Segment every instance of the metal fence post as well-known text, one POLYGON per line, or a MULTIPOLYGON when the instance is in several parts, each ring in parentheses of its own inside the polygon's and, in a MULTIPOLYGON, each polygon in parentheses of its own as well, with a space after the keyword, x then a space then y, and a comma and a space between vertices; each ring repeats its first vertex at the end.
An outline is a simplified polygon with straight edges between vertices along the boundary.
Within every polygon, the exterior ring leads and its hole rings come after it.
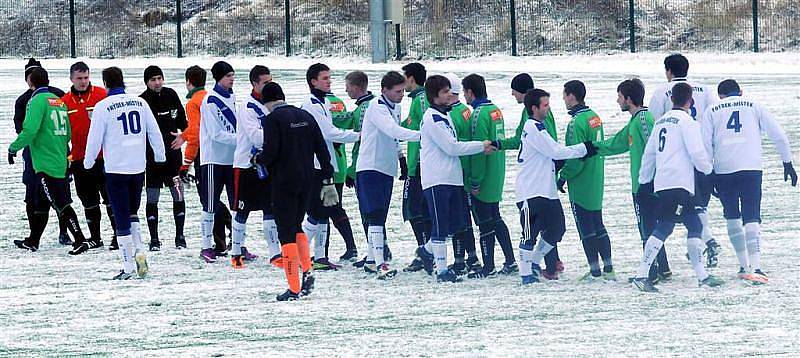
POLYGON ((183 18, 182 17, 181 0, 176 0, 176 15, 177 25, 176 23, 177 57, 179 58, 183 57, 182 40, 182 22, 183 18))
POLYGON ((517 47, 517 30, 516 17, 515 0, 510 0, 510 8, 511 42, 511 52, 512 56, 518 56, 517 47))
POLYGON ((402 58, 401 43, 401 24, 395 24, 395 38, 396 56, 395 60, 399 60, 402 58))
POLYGON ((753 27, 753 52, 759 52, 759 31, 758 0, 752 0, 752 5, 753 27))
POLYGON ((291 45, 291 37, 290 4, 290 0, 285 0, 284 4, 285 10, 285 56, 291 56, 292 52, 291 45))
POLYGON ((71 58, 76 58, 76 42, 75 19, 75 13, 74 0, 69 0, 69 10, 70 32, 70 52, 71 58))
POLYGON ((629 0, 629 33, 630 53, 636 53, 635 28, 635 0, 629 0))

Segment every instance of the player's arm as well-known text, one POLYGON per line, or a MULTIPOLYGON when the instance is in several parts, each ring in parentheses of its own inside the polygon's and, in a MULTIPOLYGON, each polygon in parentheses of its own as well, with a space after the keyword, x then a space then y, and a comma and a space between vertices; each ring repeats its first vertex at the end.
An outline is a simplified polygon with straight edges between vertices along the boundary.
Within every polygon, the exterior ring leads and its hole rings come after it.
POLYGON ((515 130, 515 136, 498 140, 500 146, 499 150, 506 150, 519 149, 520 145, 522 141, 522 134, 524 130, 525 125, 527 121, 527 112, 523 109, 522 117, 518 125, 515 130))
POLYGON ((108 113, 104 110, 96 110, 92 113, 85 151, 84 164, 83 162, 84 168, 89 169, 95 165, 96 159, 101 149, 104 139, 107 123, 108 113))
POLYGON ((212 102, 210 101, 202 108, 203 112, 203 117, 208 120, 201 120, 201 125, 205 127, 211 134, 211 140, 226 145, 235 146, 236 140, 235 133, 230 133, 224 130, 227 119, 221 114, 221 110, 212 102))
POLYGON ((679 124, 683 140, 694 166, 697 170, 707 175, 711 173, 713 169, 710 157, 704 146, 701 136, 701 131, 698 125, 695 121, 681 120, 679 124))
POLYGON ((375 125, 377 129, 388 136, 399 140, 420 142, 420 135, 419 131, 407 129, 402 127, 394 121, 390 112, 385 106, 381 105, 379 106, 370 106, 365 115, 365 121, 369 121, 375 125))
POLYGON ((278 124, 277 115, 271 114, 266 116, 264 123, 263 133, 262 136, 263 148, 262 153, 258 156, 257 161, 266 167, 270 167, 278 157, 281 144, 280 130, 278 124))
POLYGON ((713 140, 714 136, 713 117, 712 111, 710 105, 700 118, 699 122, 701 127, 701 138, 704 148, 713 161, 713 140))
POLYGON ((342 130, 333 125, 332 121, 327 120, 324 116, 325 115, 314 108, 313 115, 317 122, 317 126, 320 130, 324 138, 333 142, 340 143, 352 143, 360 140, 360 133, 350 130, 342 130))
POLYGON ((240 132, 247 137, 250 143, 253 143, 253 146, 257 148, 262 148, 264 141, 263 131, 260 125, 257 113, 252 108, 246 108, 241 112, 239 120, 237 123, 237 132, 240 132))
POLYGON ((453 136, 447 126, 445 118, 439 121, 435 121, 431 119, 429 123, 426 127, 430 127, 431 138, 435 144, 450 156, 459 156, 476 154, 481 152, 484 150, 484 146, 483 142, 476 141, 460 142, 453 136))
POLYGON ((651 183, 654 177, 656 168, 656 152, 658 144, 658 140, 656 135, 651 135, 648 139, 646 143, 642 158, 638 181, 641 184, 651 183))
POLYGON ((146 102, 143 103, 145 109, 143 115, 145 124, 147 139, 153 151, 155 162, 162 163, 166 162, 165 148, 163 139, 157 122, 146 102))
POLYGON ((177 129, 178 129, 182 132, 186 131, 188 127, 187 113, 186 112, 181 104, 181 101, 179 97, 176 92, 172 91, 173 100, 178 104, 177 108, 177 112, 175 120, 177 129))
POLYGON ((771 113, 756 103, 756 112, 759 117, 758 119, 761 127, 773 143, 783 162, 788 163, 792 162, 791 148, 786 133, 771 113))
POLYGON ((193 101, 189 101, 186 105, 187 126, 182 135, 187 144, 185 150, 183 164, 186 166, 191 165, 197 155, 199 148, 200 111, 200 107, 193 101))
POLYGON ((660 87, 654 93, 651 98, 648 109, 653 116, 657 120, 663 116, 665 112, 665 102, 666 98, 662 92, 660 87))
POLYGON ((598 149, 598 154, 602 156, 611 156, 628 152, 630 148, 630 144, 629 137, 632 124, 636 119, 634 118, 621 129, 611 138, 598 142, 594 142, 598 149))
POLYGON ((584 157, 587 153, 587 146, 583 143, 567 146, 561 144, 552 139, 545 131, 539 131, 532 122, 526 130, 529 134, 523 139, 525 143, 525 148, 529 147, 539 152, 543 155, 553 160, 563 160, 584 157))
POLYGON ((332 178, 334 171, 334 167, 330 164, 331 158, 322 131, 317 121, 313 120, 313 118, 309 118, 309 127, 311 131, 311 139, 313 142, 314 153, 319 163, 323 178, 332 178))
POLYGON ((44 105, 40 104, 42 102, 31 100, 27 107, 21 131, 14 142, 9 146, 9 152, 15 153, 27 146, 30 145, 38 132, 44 119, 46 113, 46 109, 44 105))
MULTIPOLYGON (((469 157, 469 183, 463 183, 466 185, 470 185, 473 191, 479 190, 481 184, 485 178, 486 167, 487 159, 487 155, 474 155, 469 157)), ((487 140, 496 140, 490 137, 490 126, 492 121, 491 116, 483 111, 479 114, 472 138, 474 140, 482 141, 487 140)))

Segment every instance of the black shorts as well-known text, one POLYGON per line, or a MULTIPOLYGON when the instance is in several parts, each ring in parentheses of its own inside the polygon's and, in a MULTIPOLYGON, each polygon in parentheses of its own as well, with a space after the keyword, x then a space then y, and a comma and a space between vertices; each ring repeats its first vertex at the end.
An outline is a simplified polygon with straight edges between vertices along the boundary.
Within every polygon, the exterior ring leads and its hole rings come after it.
POLYGON ((145 180, 145 184, 146 188, 154 188, 171 187, 175 185, 175 178, 180 176, 180 168, 182 165, 182 155, 180 150, 176 150, 166 149, 166 163, 158 163, 153 160, 148 160, 146 165, 145 180))
POLYGON ((520 221, 522 229, 522 239, 519 246, 532 251, 536 238, 541 234, 542 239, 551 245, 555 245, 560 242, 566 230, 564 212, 560 200, 535 197, 522 202, 518 202, 517 206, 520 210, 520 221))
POLYGON ((423 193, 420 176, 411 176, 404 182, 402 210, 404 221, 421 220, 430 220, 430 216, 425 197, 423 193))
MULTIPOLYGON (((47 199, 48 203, 59 212, 72 203, 70 192, 69 182, 67 178, 55 178, 41 172, 36 174, 40 184, 40 188, 44 195, 47 199)), ((36 208, 41 210, 46 206, 36 208)), ((44 203, 40 203, 40 205, 44 205, 44 203)))
POLYGON ((272 214, 271 206, 269 180, 263 180, 258 177, 257 171, 253 168, 246 169, 234 168, 234 201, 237 211, 256 211, 260 210, 267 214, 272 214))
POLYGON ((712 183, 709 177, 699 171, 695 170, 695 191, 694 196, 691 197, 692 202, 698 212, 705 212, 706 208, 707 208, 710 201, 712 189, 713 189, 712 183))
POLYGON ((296 234, 302 232, 301 224, 310 204, 310 195, 311 197, 310 185, 297 185, 290 187, 281 187, 273 186, 271 189, 271 200, 273 204, 273 210, 280 243, 284 244, 296 242, 296 234))
POLYGON ((102 197, 103 204, 108 204, 108 199, 105 181, 104 164, 102 159, 98 159, 94 167, 88 170, 84 168, 82 160, 72 162, 70 168, 75 184, 76 193, 82 204, 86 208, 94 207, 99 205, 102 197))

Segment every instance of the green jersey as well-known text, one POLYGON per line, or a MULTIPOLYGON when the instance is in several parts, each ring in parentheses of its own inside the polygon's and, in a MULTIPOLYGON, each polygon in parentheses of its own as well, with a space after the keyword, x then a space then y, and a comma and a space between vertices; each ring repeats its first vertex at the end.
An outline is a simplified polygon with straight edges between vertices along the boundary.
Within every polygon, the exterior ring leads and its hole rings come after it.
POLYGON ((644 149, 654 124, 654 116, 644 107, 636 112, 631 118, 627 125, 624 127, 611 138, 595 143, 598 148, 598 155, 605 156, 610 156, 628 152, 630 157, 630 169, 632 189, 632 193, 638 193, 639 187, 638 178, 644 149))
MULTIPOLYGON (((506 150, 519 149, 521 142, 521 137, 524 130, 525 123, 529 118, 527 111, 523 110, 520 121, 516 129, 514 137, 507 138, 500 140, 501 150, 506 150)), ((548 133, 553 139, 557 141, 557 129, 552 111, 549 111, 547 116, 543 122, 548 133)))
MULTIPOLYGON (((356 109, 349 114, 350 125, 348 128, 352 129, 357 132, 361 132, 364 116, 366 111, 374 97, 374 95, 370 92, 356 99, 356 109)), ((351 154, 351 164, 347 169, 347 176, 351 179, 355 180, 356 176, 356 166, 360 145, 360 141, 354 143, 351 154)))
MULTIPOLYGON (((429 105, 423 86, 417 88, 408 95, 412 100, 407 119, 402 122, 402 127, 419 131, 424 113, 428 109, 429 105)), ((419 172, 420 142, 408 142, 408 147, 407 162, 409 170, 409 176, 419 176, 419 172)))
MULTIPOLYGON (((460 102, 458 102, 453 105, 449 114, 456 133, 456 137, 459 142, 470 141, 472 136, 471 115, 471 111, 468 106, 460 102)), ((460 159, 463 173, 464 187, 465 191, 469 192, 468 178, 470 163, 470 156, 461 156, 460 159)))
MULTIPOLYGON (((505 153, 498 151, 488 155, 481 153, 470 156, 468 179, 464 184, 472 189, 478 189, 478 193, 475 197, 482 202, 489 203, 501 202, 504 185, 505 173, 505 153)), ((492 141, 505 139, 504 120, 501 110, 495 105, 485 99, 473 101, 473 111, 470 118, 471 131, 472 135, 470 141, 492 141)))
MULTIPOLYGON (((604 159, 601 155, 586 159, 568 159, 559 174, 561 179, 567 181, 570 201, 587 210, 594 211, 601 210, 604 190, 604 159)), ((604 139, 602 122, 599 116, 585 105, 579 105, 568 111, 573 118, 568 125, 565 140, 567 146, 578 144, 588 141, 598 141, 604 139)))
MULTIPOLYGON (((326 96, 331 104, 330 109, 334 126, 335 126, 341 129, 352 129, 352 121, 350 118, 350 114, 346 110, 346 106, 342 100, 331 93, 326 96)), ((334 175, 334 183, 339 184, 344 183, 347 172, 347 165, 346 148, 344 143, 334 143, 334 148, 337 164, 337 171, 334 175)))
POLYGON ((45 88, 36 89, 27 105, 23 127, 17 138, 10 146, 10 151, 17 152, 28 146, 30 150, 33 168, 36 173, 42 173, 55 178, 65 178, 68 163, 67 156, 67 150, 71 135, 71 129, 66 106, 60 98, 45 88))

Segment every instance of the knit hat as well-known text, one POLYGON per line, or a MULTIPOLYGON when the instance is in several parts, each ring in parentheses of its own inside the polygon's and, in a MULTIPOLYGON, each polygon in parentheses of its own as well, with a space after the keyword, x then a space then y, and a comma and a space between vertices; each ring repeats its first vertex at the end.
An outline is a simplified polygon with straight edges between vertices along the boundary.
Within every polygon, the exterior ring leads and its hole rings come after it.
POLYGON ((229 73, 234 72, 233 66, 224 61, 218 61, 213 65, 211 69, 212 75, 216 82, 218 82, 229 73))
POLYGON ((144 80, 145 84, 153 77, 157 76, 161 76, 163 80, 164 76, 163 71, 157 66, 148 66, 144 71, 144 80))
POLYGON ((512 80, 511 84, 511 88, 516 91, 521 93, 525 93, 529 90, 534 88, 534 83, 530 75, 526 73, 522 73, 515 76, 512 80))
POLYGON ((451 93, 456 94, 454 95, 459 95, 462 89, 461 81, 459 77, 453 73, 452 72, 448 72, 443 75, 446 79, 447 78, 450 83, 451 93))
POLYGON ((262 99, 263 103, 273 102, 279 100, 285 100, 285 96, 281 87, 277 83, 273 82, 268 82, 270 83, 265 84, 261 92, 262 99))
POLYGON ((41 67, 41 63, 33 58, 30 58, 26 65, 25 64, 24 71, 25 76, 26 80, 27 78, 33 70, 34 68, 41 67))

